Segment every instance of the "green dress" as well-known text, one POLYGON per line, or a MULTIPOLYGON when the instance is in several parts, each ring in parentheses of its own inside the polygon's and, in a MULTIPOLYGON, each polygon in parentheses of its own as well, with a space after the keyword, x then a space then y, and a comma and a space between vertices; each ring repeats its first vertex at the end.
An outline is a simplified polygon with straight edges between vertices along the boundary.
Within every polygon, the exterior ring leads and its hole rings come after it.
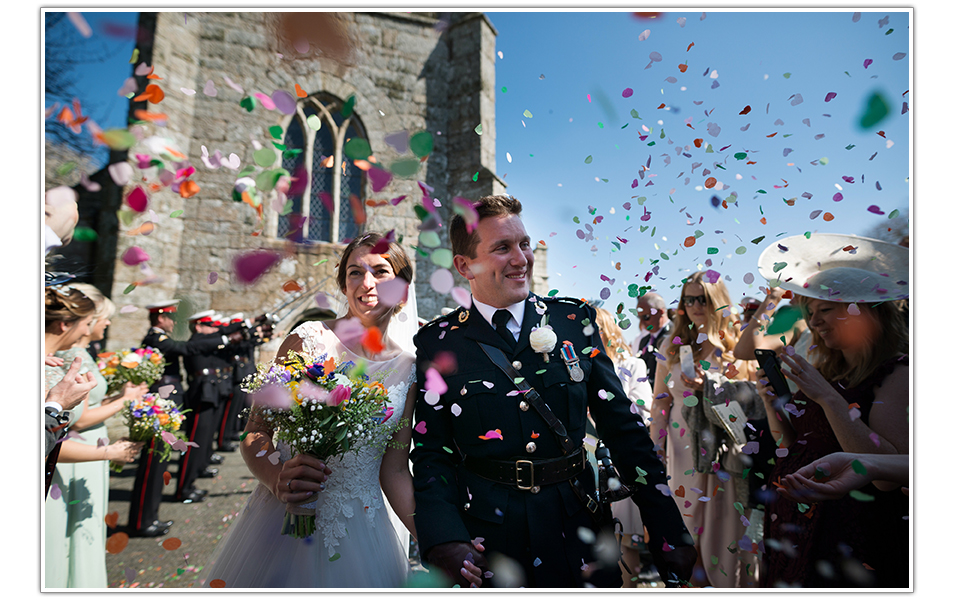
MULTIPOLYGON (((45 588, 107 588, 107 580, 105 560, 106 527, 105 518, 108 506, 108 491, 109 485, 108 460, 78 463, 57 463, 50 492, 45 502, 45 588), (53 486, 58 486, 59 498, 55 499, 53 486)), ((62 378, 75 356, 80 355, 84 363, 80 373, 92 372, 98 384, 89 394, 88 405, 90 409, 100 405, 106 393, 107 385, 93 359, 85 349, 73 348, 55 354, 65 360, 63 368, 45 367, 46 385, 48 389, 62 378)), ((105 424, 101 423, 82 431, 76 431, 81 437, 70 437, 72 441, 95 446, 100 438, 108 438, 105 424)), ((80 404, 72 412, 71 424, 75 422, 84 409, 80 404)))

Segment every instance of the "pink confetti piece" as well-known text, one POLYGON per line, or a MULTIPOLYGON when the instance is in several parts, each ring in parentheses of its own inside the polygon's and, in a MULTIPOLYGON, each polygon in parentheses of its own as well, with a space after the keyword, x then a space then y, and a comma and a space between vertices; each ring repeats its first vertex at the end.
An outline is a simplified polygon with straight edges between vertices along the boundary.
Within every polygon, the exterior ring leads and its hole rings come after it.
POLYGON ((70 21, 81 35, 85 38, 91 38, 93 31, 81 13, 75 12, 68 12, 67 15, 70 21))
POLYGON ((124 82, 122 86, 117 90, 117 95, 125 97, 126 96, 137 91, 137 87, 135 78, 129 76, 124 82))
POLYGON ((130 583, 134 581, 137 575, 137 570, 131 567, 127 567, 124 572, 126 583, 130 583))
POLYGON ((373 193, 379 192, 385 188, 392 179, 392 174, 373 165, 367 172, 368 176, 371 181, 373 193))
POLYGON ((838 193, 834 194, 833 199, 833 201, 838 202, 842 201, 844 197, 843 196, 839 191, 838 193))
POLYGON ((334 214, 334 208, 333 199, 329 193, 324 191, 320 191, 318 195, 322 203, 329 214, 334 214))
POLYGON ((218 273, 213 271, 209 273, 208 278, 208 284, 211 285, 215 283, 218 279, 218 273))
POLYGON ((498 439, 503 440, 502 434, 494 430, 488 430, 484 436, 478 436, 487 439, 498 439))
POLYGON ((822 213, 822 210, 814 210, 810 215, 810 219, 814 220, 815 219, 822 213))
POLYGON ((280 451, 276 451, 271 454, 269 454, 267 458, 272 465, 276 465, 279 463, 281 455, 280 451))
POLYGON ((437 369, 430 367, 425 373, 425 388, 426 390, 435 392, 441 395, 447 392, 448 387, 437 369))
MULTIPOLYGON (((879 215, 884 215, 885 213, 876 205, 871 205, 866 209, 870 212, 879 215)), ((880 185, 877 185, 878 189, 880 190, 880 185)))
POLYGON ((275 106, 282 114, 289 115, 295 114, 296 110, 296 98, 290 93, 284 90, 278 89, 272 93, 271 99, 275 106))
POLYGON ((622 92, 622 97, 624 98, 628 98, 632 96, 633 92, 632 88, 625 88, 622 92))
POLYGON ((799 94, 794 94, 794 95, 790 97, 792 107, 801 104, 803 101, 803 97, 799 94))
POLYGON ((129 183, 133 176, 133 167, 127 162, 126 161, 110 164, 107 169, 110 176, 116 185, 122 187, 129 183))
POLYGON ((455 417, 460 415, 462 411, 461 407, 458 404, 454 403, 451 407, 451 412, 455 417))
POLYGON ((224 76, 224 81, 233 89, 240 93, 244 94, 244 89, 239 85, 232 81, 228 76, 224 76))
POLYGON ((869 436, 870 439, 874 442, 877 447, 880 447, 880 439, 878 435, 876 433, 872 432, 869 436))
POLYGON ((143 250, 137 246, 132 246, 123 253, 122 259, 123 263, 129 266, 134 266, 147 261, 150 259, 149 255, 143 250))
POLYGON ((158 392, 161 398, 166 399, 175 391, 175 385, 166 385, 158 388, 158 392))
POLYGON ((450 292, 454 286, 454 277, 450 270, 444 268, 440 268, 433 272, 430 278, 430 285, 438 294, 446 294, 450 292))
POLYGON ((415 431, 420 434, 426 434, 427 431, 426 426, 426 422, 424 421, 419 421, 415 427, 414 428, 415 431))
POLYGON ((212 80, 208 79, 203 89, 203 93, 207 96, 213 97, 217 96, 217 91, 212 80))
POLYGON ((470 291, 456 285, 451 291, 451 298, 460 306, 466 309, 470 309, 472 301, 470 291))
POLYGON ((134 312, 139 309, 136 306, 132 305, 125 305, 119 310, 120 314, 128 314, 134 312))
POLYGON ((50 489, 50 497, 55 500, 59 499, 63 495, 57 483, 52 483, 50 489))
POLYGON ((829 92, 826 96, 824 102, 828 102, 835 98, 837 94, 834 92, 829 92))
POLYGON ((863 62, 863 66, 866 70, 873 62, 873 60, 871 59, 865 59, 864 64, 863 62))
POLYGON ((385 142, 393 148, 400 154, 404 154, 409 149, 409 134, 407 130, 397 132, 388 134, 385 137, 385 142))
POLYGON ((407 281, 399 277, 396 277, 377 285, 378 298, 380 303, 386 306, 394 306, 406 300, 409 285, 407 281))
POLYGON ((454 212, 461 215, 464 219, 468 233, 472 233, 477 227, 479 217, 473 203, 465 198, 459 197, 455 197, 452 201, 452 208, 454 212))
POLYGON ((185 95, 190 96, 195 95, 196 91, 195 90, 190 88, 180 87, 180 91, 184 93, 185 95))
POLYGON ((644 41, 649 38, 650 34, 651 33, 649 29, 645 30, 639 34, 638 39, 640 41, 644 41))
POLYGON ((252 95, 260 101, 264 108, 268 110, 275 110, 276 106, 272 98, 265 94, 260 92, 257 92, 252 95))
POLYGON ((281 257, 279 253, 266 250, 253 250, 253 251, 238 255, 233 261, 233 270, 237 281, 243 284, 250 284, 256 281, 267 271, 279 262, 281 257))

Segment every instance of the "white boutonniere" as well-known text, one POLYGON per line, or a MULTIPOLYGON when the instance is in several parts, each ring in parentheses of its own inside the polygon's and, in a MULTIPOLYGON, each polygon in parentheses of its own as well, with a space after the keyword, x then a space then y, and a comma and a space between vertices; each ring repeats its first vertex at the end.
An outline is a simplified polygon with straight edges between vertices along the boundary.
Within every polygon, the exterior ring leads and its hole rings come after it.
POLYGON ((549 325, 543 325, 532 330, 529 337, 530 345, 535 352, 543 354, 545 362, 549 363, 549 353, 554 350, 557 342, 557 336, 553 330, 549 325))

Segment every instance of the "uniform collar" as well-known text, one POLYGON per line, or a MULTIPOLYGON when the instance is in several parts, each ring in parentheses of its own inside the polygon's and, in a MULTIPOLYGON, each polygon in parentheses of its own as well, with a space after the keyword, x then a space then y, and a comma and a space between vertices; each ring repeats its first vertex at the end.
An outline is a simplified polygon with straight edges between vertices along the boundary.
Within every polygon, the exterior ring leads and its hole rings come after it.
MULTIPOLYGON (((504 308, 511 313, 511 320, 507 323, 507 327, 514 335, 515 340, 519 337, 526 307, 526 300, 510 305, 504 308)), ((488 323, 492 323, 494 314, 500 309, 489 305, 472 298, 472 304, 484 318, 488 323)))

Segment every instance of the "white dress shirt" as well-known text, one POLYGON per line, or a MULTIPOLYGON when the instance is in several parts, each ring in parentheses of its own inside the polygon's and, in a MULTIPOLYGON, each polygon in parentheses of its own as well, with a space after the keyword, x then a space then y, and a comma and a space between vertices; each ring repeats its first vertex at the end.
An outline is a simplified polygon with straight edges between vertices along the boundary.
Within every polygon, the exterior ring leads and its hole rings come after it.
MULTIPOLYGON (((513 335, 514 339, 519 341, 526 304, 524 300, 520 302, 506 307, 503 307, 511 313, 511 318, 507 323, 507 328, 513 335)), ((488 305, 472 298, 472 304, 491 326, 493 326, 493 316, 499 308, 488 305)))

